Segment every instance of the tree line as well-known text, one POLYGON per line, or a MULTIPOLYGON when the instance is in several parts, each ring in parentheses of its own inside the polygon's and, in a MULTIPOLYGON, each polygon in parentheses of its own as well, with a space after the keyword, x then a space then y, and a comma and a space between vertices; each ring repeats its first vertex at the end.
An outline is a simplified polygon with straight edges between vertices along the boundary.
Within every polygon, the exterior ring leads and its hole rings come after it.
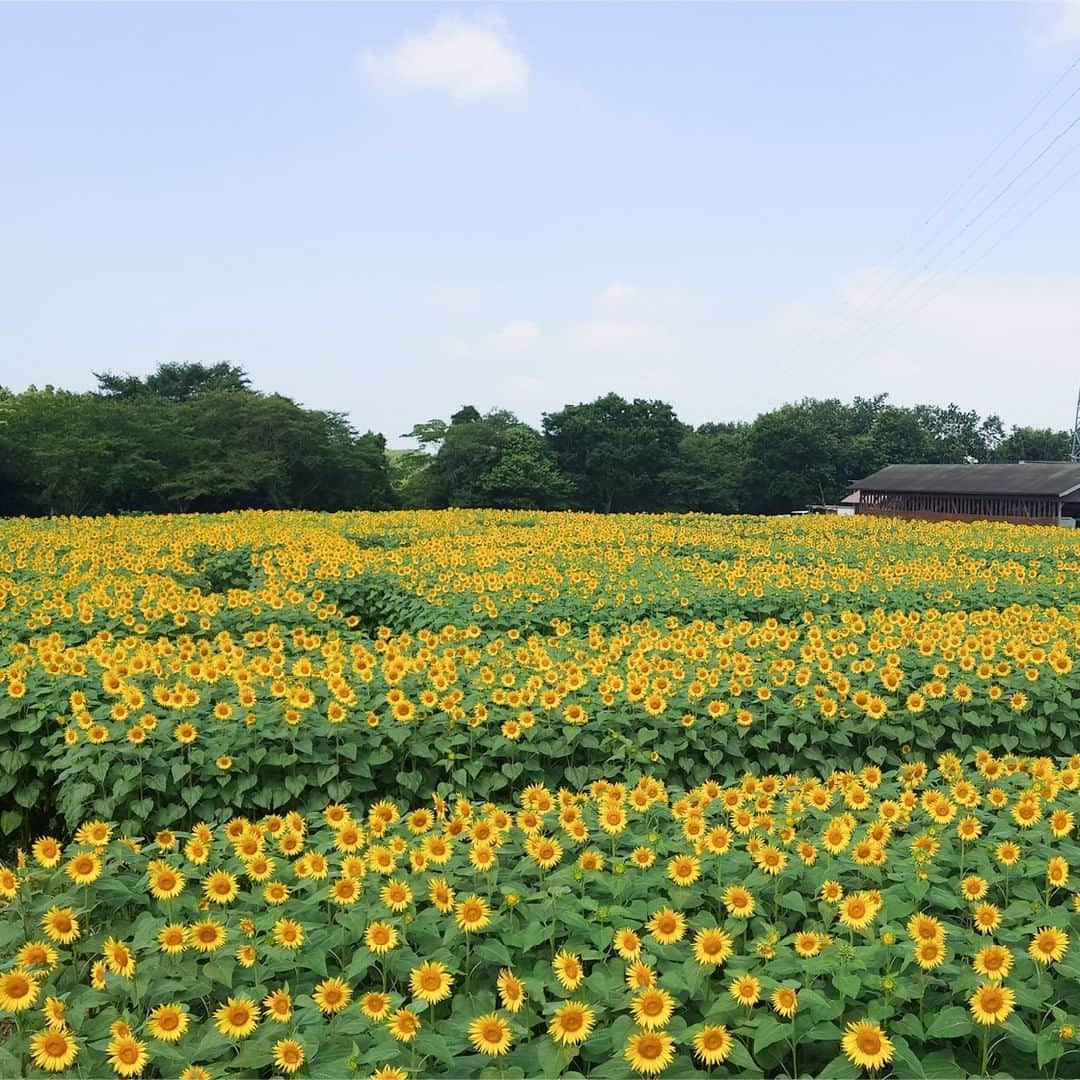
POLYGON ((895 406, 883 395, 851 401, 807 399, 762 414, 750 422, 682 423, 669 403, 610 395, 545 414, 538 430, 502 408, 483 413, 468 404, 448 418, 417 423, 407 435, 417 448, 388 451, 383 434, 357 432, 342 413, 307 409, 283 395, 256 391, 244 370, 231 365, 165 364, 146 377, 98 373, 96 391, 85 393, 31 388, 17 395, 0 389, 0 515, 92 514, 133 511, 178 512, 247 508, 362 509, 474 507, 589 510, 598 512, 673 511, 783 513, 812 504, 838 502, 852 481, 890 463, 949 463, 971 461, 1062 460, 1068 455, 1068 432, 1017 426, 1007 433, 1001 419, 950 406, 895 406))

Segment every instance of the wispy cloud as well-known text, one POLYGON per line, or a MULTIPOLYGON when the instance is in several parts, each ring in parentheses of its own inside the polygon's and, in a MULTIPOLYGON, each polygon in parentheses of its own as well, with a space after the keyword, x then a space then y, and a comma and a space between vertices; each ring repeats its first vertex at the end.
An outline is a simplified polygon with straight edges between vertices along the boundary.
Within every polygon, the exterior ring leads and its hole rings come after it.
POLYGON ((494 334, 491 339, 493 345, 501 351, 512 352, 518 352, 526 350, 535 345, 541 334, 537 323, 527 320, 515 320, 507 323, 494 334))
POLYGON ((423 297, 427 306, 443 314, 453 316, 473 315, 482 310, 487 300, 487 295, 483 289, 464 286, 447 286, 442 285, 429 288, 423 297))
POLYGON ((658 324, 641 319, 628 318, 591 319, 571 327, 569 335, 572 346, 587 351, 607 351, 617 349, 651 349, 663 344, 667 336, 665 329, 658 324))
POLYGON ((517 95, 526 89, 529 77, 529 63, 514 41, 505 20, 496 13, 481 12, 473 14, 449 13, 439 16, 427 30, 407 34, 383 51, 367 50, 357 59, 361 68, 372 82, 382 90, 417 90, 444 93, 459 101, 473 101, 517 95))
POLYGON ((1038 21, 1035 37, 1042 45, 1065 47, 1074 45, 1080 41, 1080 0, 1062 0, 1064 2, 1031 5, 1038 21))

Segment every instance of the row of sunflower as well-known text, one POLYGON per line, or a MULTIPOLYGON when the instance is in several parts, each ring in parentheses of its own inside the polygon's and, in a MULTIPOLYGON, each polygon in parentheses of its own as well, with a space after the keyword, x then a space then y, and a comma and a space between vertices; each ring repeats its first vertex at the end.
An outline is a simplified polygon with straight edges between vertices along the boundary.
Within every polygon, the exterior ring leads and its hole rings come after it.
POLYGON ((673 613, 714 619, 738 613, 789 618, 805 609, 820 612, 836 606, 965 609, 1015 603, 1066 604, 1080 599, 1080 545, 1073 531, 989 523, 933 524, 878 518, 776 518, 700 515, 601 515, 452 510, 439 512, 317 514, 299 512, 122 518, 17 520, 0 523, 0 638, 9 633, 140 627, 154 634, 186 628, 244 628, 274 611, 342 628, 370 616, 401 629, 479 622, 500 627, 546 626, 553 619, 614 624, 673 613))
POLYGON ((1021 758, 982 751, 965 760, 946 752, 933 763, 808 775, 747 772, 735 783, 708 781, 683 792, 648 774, 597 780, 577 791, 529 784, 501 804, 435 795, 423 805, 381 800, 365 807, 335 802, 315 816, 292 812, 232 819, 138 838, 101 819, 83 823, 69 843, 42 836, 0 872, 0 1019, 9 1034, 0 1048, 0 1073, 141 1076, 454 1076, 859 1075, 1074 1075, 1080 976, 1074 957, 1080 913, 1073 877, 1079 865, 1080 759, 1021 758))
POLYGON ((315 809, 323 798, 414 797, 431 788, 467 790, 475 797, 502 797, 525 782, 581 785, 601 763, 621 770, 662 766, 669 781, 691 787, 711 775, 730 781, 744 768, 830 769, 835 753, 888 766, 946 745, 965 753, 976 741, 996 752, 1038 753, 1051 741, 1061 755, 1080 751, 1075 719, 1080 705, 1080 612, 1018 605, 1000 610, 804 614, 797 620, 643 621, 607 630, 596 624, 579 633, 560 623, 552 636, 482 630, 478 624, 395 634, 384 628, 371 635, 272 622, 241 634, 116 635, 105 629, 72 643, 56 630, 8 647, 10 662, 0 668, 0 730, 9 736, 0 758, 0 829, 22 826, 24 809, 56 806, 71 827, 90 815, 116 817, 128 828, 144 831, 248 810, 315 809), (184 781, 181 801, 157 798, 184 781))

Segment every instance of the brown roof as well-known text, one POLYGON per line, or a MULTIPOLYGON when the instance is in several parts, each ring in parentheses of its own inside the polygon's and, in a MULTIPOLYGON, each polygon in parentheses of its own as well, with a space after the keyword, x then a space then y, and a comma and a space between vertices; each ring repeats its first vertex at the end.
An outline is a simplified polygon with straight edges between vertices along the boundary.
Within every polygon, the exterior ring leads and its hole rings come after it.
POLYGON ((890 465, 866 477, 851 482, 851 486, 862 491, 988 495, 1019 495, 1062 498, 1080 490, 1080 463, 1060 462, 927 465, 890 465))

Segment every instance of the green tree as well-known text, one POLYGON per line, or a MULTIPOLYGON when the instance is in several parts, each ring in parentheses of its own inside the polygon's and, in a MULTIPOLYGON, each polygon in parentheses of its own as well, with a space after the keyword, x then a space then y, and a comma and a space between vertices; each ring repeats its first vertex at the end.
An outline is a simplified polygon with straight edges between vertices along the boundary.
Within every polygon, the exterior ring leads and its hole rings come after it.
POLYGON ((975 411, 963 411, 955 403, 945 406, 915 405, 912 412, 931 438, 933 447, 931 463, 955 463, 987 461, 991 458, 994 448, 1004 437, 1004 428, 999 417, 992 415, 984 419, 975 411))
POLYGON ((569 484, 559 473, 539 433, 521 422, 511 412, 496 409, 482 416, 473 406, 467 406, 457 412, 444 430, 439 450, 425 466, 414 471, 402 491, 402 500, 408 505, 422 505, 437 508, 452 506, 547 509, 565 506, 569 496, 569 484))
POLYGON ((144 379, 127 374, 95 373, 100 393, 106 396, 128 398, 150 395, 178 403, 205 392, 226 390, 247 391, 251 389, 250 377, 240 368, 223 362, 211 366, 195 363, 164 363, 144 379))
POLYGON ((543 417, 543 431, 558 468, 572 482, 576 504, 582 508, 601 512, 662 510, 672 503, 664 478, 678 462, 680 442, 689 429, 679 421, 669 403, 639 399, 629 402, 612 392, 589 403, 570 405, 543 417))
POLYGON ((677 459, 663 477, 673 509, 713 513, 736 513, 743 507, 745 494, 744 489, 746 425, 709 423, 688 432, 680 440, 677 459))
POLYGON ((1002 462, 1019 461, 1068 461, 1070 445, 1070 433, 1046 428, 1020 427, 1014 426, 1009 435, 994 447, 991 459, 1002 462))

